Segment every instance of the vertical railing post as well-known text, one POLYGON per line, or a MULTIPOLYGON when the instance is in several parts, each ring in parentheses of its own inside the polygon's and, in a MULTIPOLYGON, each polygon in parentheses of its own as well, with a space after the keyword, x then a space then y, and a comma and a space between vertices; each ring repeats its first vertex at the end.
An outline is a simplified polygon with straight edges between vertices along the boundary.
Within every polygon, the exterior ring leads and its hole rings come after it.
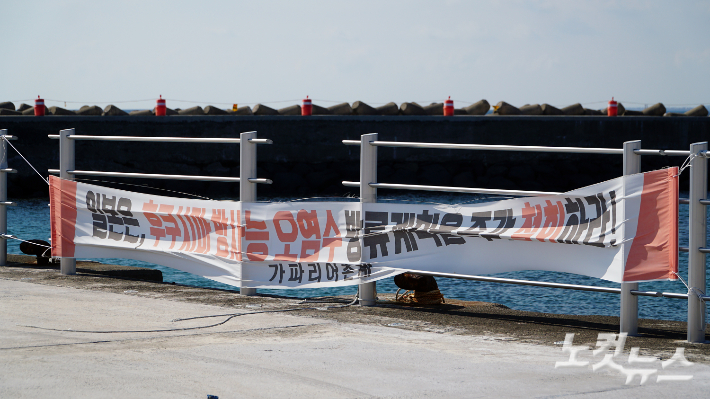
MULTIPOLYGON (((7 157, 8 158, 7 144, 4 138, 7 134, 7 130, 3 128, 0 132, 0 153, 0 169, 8 169, 7 157)), ((7 173, 4 171, 0 171, 0 202, 7 202, 7 173)), ((0 205, 0 234, 7 234, 7 205, 0 205)), ((5 266, 7 263, 7 239, 3 238, 0 238, 0 266, 5 266)))
MULTIPOLYGON (((707 158, 700 156, 692 158, 690 165, 689 216, 688 285, 693 292, 688 292, 688 307, 687 340, 691 343, 700 343, 705 342, 705 303, 696 294, 700 293, 705 294, 706 290, 706 255, 698 249, 706 247, 707 207, 699 201, 707 197, 707 158)), ((695 154, 708 150, 708 142, 690 144, 690 151, 691 157, 695 154)))
MULTIPOLYGON (((240 133, 240 200, 243 212, 245 208, 244 203, 256 202, 257 194, 256 184, 249 181, 250 178, 256 178, 257 170, 257 144, 250 142, 250 139, 257 138, 257 132, 240 133)), ((251 296, 256 295, 257 291, 256 288, 249 288, 245 280, 249 280, 245 275, 243 267, 241 270, 240 295, 251 296)), ((246 256, 246 249, 243 256, 246 256)))
MULTIPOLYGON (((620 333, 626 333, 629 335, 637 335, 638 331, 638 297, 631 293, 632 290, 638 290, 638 283, 621 283, 620 308, 620 333)), ((641 173, 641 156, 633 152, 636 149, 641 149, 641 140, 636 141, 631 141, 623 143, 623 176, 641 173)), ((624 191, 624 198, 628 194, 624 191)))
MULTIPOLYGON (((377 189, 368 184, 377 182, 377 147, 370 144, 372 141, 376 141, 378 137, 378 133, 370 133, 361 136, 360 155, 360 200, 361 204, 377 202, 377 189)), ((376 282, 371 282, 358 285, 358 295, 360 306, 373 306, 376 302, 376 282)), ((365 218, 364 209, 361 215, 363 221, 365 218)), ((364 253, 364 248, 362 248, 360 253, 364 253)))
MULTIPOLYGON (((75 141, 67 136, 75 134, 75 129, 66 129, 60 131, 60 178, 67 180, 74 180, 74 175, 68 172, 75 169, 75 141)), ((76 274, 76 258, 66 258, 62 257, 60 261, 60 271, 62 275, 72 275, 76 274)))

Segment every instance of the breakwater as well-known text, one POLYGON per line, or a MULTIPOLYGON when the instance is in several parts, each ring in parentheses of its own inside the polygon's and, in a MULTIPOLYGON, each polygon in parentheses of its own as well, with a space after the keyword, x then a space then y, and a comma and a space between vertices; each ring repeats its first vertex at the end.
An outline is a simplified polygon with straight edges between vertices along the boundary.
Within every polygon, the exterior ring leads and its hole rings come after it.
MULTIPOLYGON (((271 178, 275 184, 259 186, 259 197, 343 195, 358 192, 340 185, 341 180, 358 181, 359 148, 342 144, 341 139, 358 140, 361 134, 378 132, 380 140, 489 144, 600 147, 621 148, 623 141, 642 140, 643 148, 662 149, 687 149, 690 143, 709 140, 710 136, 710 117, 683 117, 675 118, 646 116, 615 118, 600 116, 477 116, 464 115, 451 117, 423 116, 239 116, 177 116, 163 118, 148 116, 119 116, 108 118, 88 116, 55 116, 41 117, 5 116, 0 119, 0 128, 19 138, 14 144, 40 172, 59 167, 58 142, 46 137, 63 129, 76 128, 76 134, 91 135, 172 136, 189 137, 237 137, 240 132, 257 130, 259 137, 272 139, 275 144, 260 146, 258 150, 258 177, 271 178)), ((379 148, 378 181, 384 182, 532 190, 565 191, 612 178, 621 174, 622 156, 612 155, 560 154, 390 148, 379 148)), ((184 144, 76 142, 76 169, 86 170, 230 176, 239 176, 238 146, 221 144, 184 144)), ((10 197, 47 197, 46 185, 11 148, 8 165, 19 172, 8 176, 10 197)), ((217 197, 238 197, 238 185, 231 183, 154 181, 122 179, 118 181, 217 197)), ((643 156, 641 169, 646 170, 681 164, 684 159, 677 157, 643 156)), ((681 179, 681 190, 687 183, 687 179, 681 179)))

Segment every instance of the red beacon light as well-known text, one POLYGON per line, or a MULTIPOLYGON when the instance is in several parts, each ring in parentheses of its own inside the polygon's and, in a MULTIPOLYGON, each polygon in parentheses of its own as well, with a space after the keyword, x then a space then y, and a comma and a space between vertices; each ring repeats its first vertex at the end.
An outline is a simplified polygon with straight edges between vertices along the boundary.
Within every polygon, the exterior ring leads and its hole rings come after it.
POLYGON ((618 103, 615 101, 613 96, 612 99, 608 104, 607 113, 608 116, 617 116, 618 114, 618 103))
POLYGON ((311 98, 310 100, 308 95, 307 98, 302 100, 302 105, 301 109, 302 113, 302 116, 308 116, 312 115, 312 103, 311 98))
POLYGON ((160 97, 157 101, 155 111, 155 115, 158 116, 166 116, 166 100, 162 99, 162 95, 160 95, 160 97))
POLYGON ((443 115, 446 116, 453 116, 454 114, 454 106, 453 99, 452 101, 449 95, 449 98, 444 102, 443 115))
POLYGON ((38 97, 35 101, 34 112, 35 117, 36 116, 44 116, 45 114, 45 108, 44 99, 40 98, 39 94, 38 97))

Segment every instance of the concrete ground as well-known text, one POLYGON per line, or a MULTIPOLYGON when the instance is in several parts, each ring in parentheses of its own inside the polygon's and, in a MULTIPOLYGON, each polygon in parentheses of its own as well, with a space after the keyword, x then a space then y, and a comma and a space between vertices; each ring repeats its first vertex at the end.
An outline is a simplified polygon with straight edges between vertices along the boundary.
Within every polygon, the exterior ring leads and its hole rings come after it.
MULTIPOLYGON (((583 350, 576 358, 590 363, 586 366, 554 368, 556 363, 571 359, 561 348, 567 331, 578 333, 574 344, 594 347, 597 334, 610 332, 601 321, 525 314, 489 304, 458 302, 441 311, 405 308, 383 302, 376 308, 327 308, 338 304, 303 304, 296 300, 270 297, 241 297, 229 292, 102 277, 93 275, 59 276, 56 270, 0 266, 0 398, 127 398, 203 398, 214 394, 221 399, 246 397, 341 398, 577 397, 606 398, 707 397, 710 387, 708 345, 689 346, 669 333, 628 340, 625 353, 613 360, 627 370, 646 369, 652 376, 642 385, 638 375, 628 384, 622 371, 607 368, 594 371, 592 366, 604 358, 583 350), (683 368, 678 361, 664 369, 659 358, 667 361, 672 355, 671 345, 684 347, 694 364, 683 368), (647 364, 628 364, 630 346, 641 346, 641 355, 658 357, 647 364), (693 376, 691 381, 657 381, 658 376, 693 376), (289 312, 255 313, 300 307, 313 308, 289 312), (176 319, 217 315, 221 316, 180 321, 176 319), (470 326, 458 319, 473 319, 470 326)), ((648 325, 647 331, 658 331, 662 327, 648 325)))

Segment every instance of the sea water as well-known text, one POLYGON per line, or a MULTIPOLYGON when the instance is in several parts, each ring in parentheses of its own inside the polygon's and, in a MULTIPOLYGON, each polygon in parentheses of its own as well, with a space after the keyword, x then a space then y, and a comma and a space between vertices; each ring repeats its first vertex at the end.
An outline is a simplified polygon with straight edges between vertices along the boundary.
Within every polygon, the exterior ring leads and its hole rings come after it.
MULTIPOLYGON (((436 278, 444 298, 501 303, 513 309, 573 315, 619 315, 619 295, 581 291, 442 278, 436 278)), ((48 200, 15 200, 18 206, 8 207, 8 232, 22 239, 42 239, 48 241, 50 236, 48 200)), ((193 286, 238 291, 238 288, 220 283, 189 273, 163 266, 125 259, 94 259, 106 263, 144 267, 162 270, 164 281, 193 286)), ((651 297, 639 297, 639 317, 644 318, 687 321, 687 300, 651 297)), ((521 271, 505 273, 491 273, 490 276, 508 278, 594 286, 619 287, 619 284, 575 274, 540 271, 521 271)), ((389 195, 378 195, 378 201, 393 203, 424 203, 457 204, 493 201, 501 198, 458 194, 425 193, 419 194, 389 195)), ((259 288, 258 292, 299 298, 338 295, 356 295, 357 286, 336 288, 272 290, 259 288)), ((639 284, 639 290, 687 293, 687 288, 679 281, 660 281, 639 284)), ((688 246, 688 205, 681 204, 679 211, 679 246, 688 246)), ((377 291, 381 293, 393 293, 397 291, 392 278, 377 281, 377 291)), ((687 253, 679 253, 679 273, 687 282, 687 253)), ((8 253, 21 254, 18 240, 8 240, 8 253)), ((357 201, 356 199, 338 198, 319 198, 318 201, 357 201)), ((270 201, 290 201, 296 199, 276 198, 270 201)), ((495 265, 491 265, 491 270, 495 271, 495 265)), ((688 197, 686 192, 680 197, 688 197)))

